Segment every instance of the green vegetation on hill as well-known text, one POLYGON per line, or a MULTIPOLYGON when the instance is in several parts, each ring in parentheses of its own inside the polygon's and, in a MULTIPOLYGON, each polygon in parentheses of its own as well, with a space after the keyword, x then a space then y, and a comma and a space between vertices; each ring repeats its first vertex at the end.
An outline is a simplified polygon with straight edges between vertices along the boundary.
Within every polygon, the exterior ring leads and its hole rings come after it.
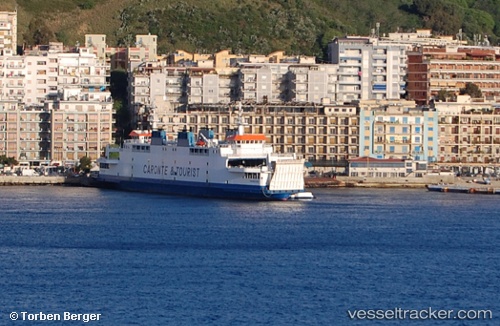
MULTIPOLYGON (((456 35, 461 28, 466 38, 472 40, 475 34, 487 35, 491 43, 496 45, 500 36, 500 0, 271 0, 101 0, 17 0, 19 43, 34 44, 48 39, 62 41, 67 44, 84 43, 84 33, 107 34, 109 46, 134 45, 136 34, 156 34, 159 38, 159 53, 165 53, 177 49, 198 52, 213 52, 223 49, 229 49, 236 53, 267 53, 277 50, 284 50, 288 53, 322 56, 326 53, 326 44, 336 36, 348 34, 368 35, 379 21, 381 34, 397 31, 406 31, 418 28, 430 28, 437 34, 456 35)), ((0 10, 14 10, 16 0, 2 0, 0 10)))

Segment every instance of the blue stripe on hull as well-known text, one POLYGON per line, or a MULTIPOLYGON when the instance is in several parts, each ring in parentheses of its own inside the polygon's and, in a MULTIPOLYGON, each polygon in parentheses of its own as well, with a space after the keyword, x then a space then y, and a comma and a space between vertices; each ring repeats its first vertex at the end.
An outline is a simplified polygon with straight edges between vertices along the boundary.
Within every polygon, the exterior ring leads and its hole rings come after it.
POLYGON ((97 187, 107 187, 115 189, 131 191, 157 193, 175 195, 203 197, 225 198, 232 199, 265 200, 287 200, 289 196, 302 190, 292 191, 270 192, 266 191, 264 187, 259 186, 227 184, 203 183, 176 181, 140 179, 129 180, 113 177, 103 177, 98 179, 97 187))

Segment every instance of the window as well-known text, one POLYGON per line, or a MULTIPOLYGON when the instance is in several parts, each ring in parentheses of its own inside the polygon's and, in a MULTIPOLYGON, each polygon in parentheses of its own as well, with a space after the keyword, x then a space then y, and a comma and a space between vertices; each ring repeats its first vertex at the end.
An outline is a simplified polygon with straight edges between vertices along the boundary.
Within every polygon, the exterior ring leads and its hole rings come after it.
POLYGON ((395 127, 392 127, 391 125, 390 129, 390 133, 395 133, 395 127))
POLYGON ((395 147, 394 146, 390 146, 389 148, 389 152, 392 153, 396 152, 395 151, 395 147))
POLYGON ((403 133, 408 133, 408 127, 403 127, 402 130, 403 133))
POLYGON ((415 127, 415 131, 416 133, 420 133, 421 131, 421 127, 415 127))

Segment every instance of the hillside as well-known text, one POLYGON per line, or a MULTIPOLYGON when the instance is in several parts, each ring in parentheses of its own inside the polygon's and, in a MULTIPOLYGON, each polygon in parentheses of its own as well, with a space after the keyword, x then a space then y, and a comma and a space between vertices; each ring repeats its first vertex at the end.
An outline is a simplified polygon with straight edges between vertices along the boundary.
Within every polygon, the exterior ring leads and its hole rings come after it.
POLYGON ((368 35, 377 22, 381 24, 380 33, 411 30, 417 28, 430 28, 440 34, 457 34, 460 27, 471 40, 474 34, 487 34, 492 44, 497 44, 500 33, 500 0, 359 0, 355 1, 339 0, 199 0, 30 0, 2 0, 0 10, 14 10, 16 2, 18 6, 18 29, 19 43, 25 42, 29 44, 58 40, 66 44, 83 43, 85 33, 102 33, 107 35, 109 46, 133 45, 136 34, 149 33, 159 35, 159 52, 164 53, 177 49, 201 52, 213 52, 222 49, 230 49, 237 53, 268 53, 275 50, 284 50, 288 53, 299 53, 321 57, 325 51, 325 46, 333 37, 348 34, 368 35))

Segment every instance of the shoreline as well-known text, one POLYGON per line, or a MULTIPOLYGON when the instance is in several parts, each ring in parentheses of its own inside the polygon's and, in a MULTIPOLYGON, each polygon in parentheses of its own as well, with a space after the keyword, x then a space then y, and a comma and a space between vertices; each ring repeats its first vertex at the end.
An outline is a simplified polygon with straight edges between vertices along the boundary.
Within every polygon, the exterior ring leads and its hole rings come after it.
MULTIPOLYGON (((425 189, 428 184, 436 184, 439 182, 421 182, 424 180, 412 179, 397 179, 369 180, 357 178, 343 177, 332 178, 308 177, 305 180, 305 189, 332 188, 406 188, 425 189)), ((91 186, 91 177, 86 177, 43 176, 31 177, 33 176, 19 176, 15 177, 9 176, 0 176, 0 186, 38 186, 49 185, 72 186, 91 186)), ((490 185, 478 182, 474 182, 474 178, 454 178, 454 180, 447 180, 444 184, 449 185, 476 188, 489 188, 500 189, 500 180, 492 180, 490 185)))
MULTIPOLYGON (((305 178, 305 187, 309 189, 320 188, 353 188, 355 187, 362 188, 420 188, 424 189, 431 184, 437 184, 440 182, 421 182, 424 180, 412 179, 389 179, 391 180, 383 179, 378 181, 357 178, 341 177, 337 177, 336 179, 328 178, 323 178, 312 177, 308 178, 305 178)), ((486 189, 491 188, 496 189, 500 189, 500 180, 492 180, 490 184, 486 184, 479 182, 474 178, 453 178, 452 180, 448 179, 442 184, 455 186, 476 188, 477 189, 486 189)))

